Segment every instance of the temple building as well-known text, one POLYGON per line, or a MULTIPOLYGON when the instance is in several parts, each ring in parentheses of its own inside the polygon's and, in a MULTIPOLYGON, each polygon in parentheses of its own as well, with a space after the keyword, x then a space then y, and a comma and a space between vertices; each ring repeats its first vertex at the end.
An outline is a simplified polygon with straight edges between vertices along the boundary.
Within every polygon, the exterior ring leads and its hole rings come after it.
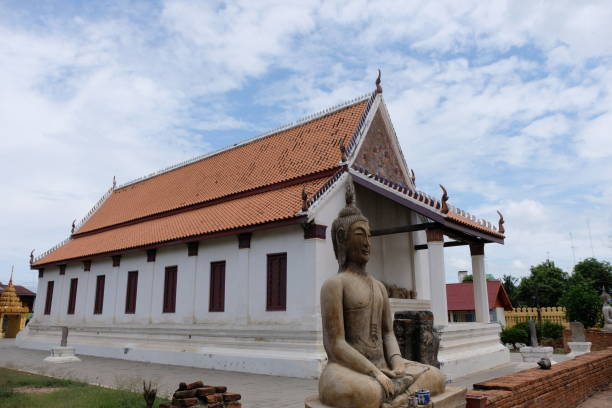
MULTIPOLYGON (((467 322, 476 322, 473 282, 466 282, 464 283, 454 283, 446 285, 449 316, 450 323, 467 322)), ((502 327, 506 327, 505 311, 511 311, 513 308, 511 301, 504 287, 500 281, 495 280, 493 281, 487 281, 488 307, 490 321, 499 323, 502 327)))
POLYGON ((228 370, 300 377, 317 377, 327 359, 322 344, 319 298, 321 284, 338 270, 329 233, 331 223, 343 206, 346 183, 355 184, 357 203, 372 227, 372 254, 368 267, 371 274, 404 295, 391 300, 393 310, 430 310, 442 335, 439 357, 443 369, 451 378, 507 362, 509 353, 498 341, 499 324, 490 324, 485 276, 485 244, 504 242, 503 218, 496 227, 451 205, 445 190, 439 199, 418 190, 414 175, 405 162, 379 83, 376 91, 244 142, 121 185, 113 185, 81 222, 73 226, 70 236, 51 250, 31 258, 31 267, 39 271, 38 296, 32 321, 18 337, 18 346, 45 350, 59 343, 59 326, 70 326, 70 344, 81 354, 228 370), (468 244, 473 264, 476 323, 448 324, 444 248, 468 244))
POLYGON ((23 305, 16 293, 11 274, 11 275, 8 285, 4 286, 2 293, 0 295, 0 338, 15 338, 18 333, 25 327, 28 314, 30 310, 28 307, 23 305))

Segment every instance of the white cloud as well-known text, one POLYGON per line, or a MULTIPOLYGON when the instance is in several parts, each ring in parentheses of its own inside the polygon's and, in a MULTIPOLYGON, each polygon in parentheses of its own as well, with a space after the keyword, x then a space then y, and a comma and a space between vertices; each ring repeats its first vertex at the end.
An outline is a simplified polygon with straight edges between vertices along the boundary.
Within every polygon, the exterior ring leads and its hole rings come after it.
MULTIPOLYGON (((594 222, 612 206, 611 140, 612 42, 612 8, 607 1, 575 2, 458 2, 334 1, 198 2, 166 1, 159 7, 130 10, 121 5, 107 14, 51 15, 35 27, 18 12, 0 14, 0 120, 0 170, 9 175, 3 185, 8 196, 0 203, 0 227, 6 232, 0 240, 0 276, 4 279, 9 264, 20 262, 22 272, 31 246, 43 250, 67 235, 71 220, 82 216, 110 184, 113 174, 122 182, 223 145, 222 131, 259 130, 272 119, 277 125, 372 90, 375 69, 382 66, 384 95, 409 166, 416 168, 418 186, 436 194, 439 181, 449 189, 452 203, 495 221, 498 207, 505 213, 508 233, 507 245, 488 248, 488 265, 494 274, 514 273, 551 255, 567 267, 573 263, 568 232, 573 231, 577 259, 592 254, 585 223, 590 218, 597 255, 610 258, 612 250, 606 245, 612 226, 594 222), (232 109, 250 104, 263 111, 260 119, 248 119, 232 109), (212 130, 221 132, 215 140, 202 134, 212 130), (247 96, 235 94, 248 89, 247 96)), ((448 269, 469 265, 469 252, 465 248, 449 251, 448 269)))

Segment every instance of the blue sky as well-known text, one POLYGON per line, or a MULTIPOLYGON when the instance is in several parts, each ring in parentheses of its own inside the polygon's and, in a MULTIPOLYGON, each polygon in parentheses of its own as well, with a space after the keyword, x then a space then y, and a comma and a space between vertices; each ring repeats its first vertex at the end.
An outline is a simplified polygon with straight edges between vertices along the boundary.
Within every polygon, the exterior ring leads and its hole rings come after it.
MULTIPOLYGON (((120 184, 183 160, 223 147, 373 90, 376 68, 382 68, 384 96, 409 166, 415 169, 418 188, 439 196, 438 182, 446 185, 454 205, 495 222, 497 208, 506 215, 507 245, 487 246, 487 268, 493 274, 527 275, 529 267, 549 257, 569 271, 575 261, 594 255, 610 261, 612 253, 612 53, 612 5, 608 2, 427 1, 389 2, 282 1, 46 2, 4 1, 0 5, 0 165, 5 175, 0 203, 0 280, 6 281, 14 263, 17 282, 30 286, 36 279, 26 263, 31 249, 42 252, 68 236, 72 219, 80 219, 110 186, 114 175, 120 184)), ((447 250, 447 281, 455 281, 458 269, 470 269, 468 252, 464 247, 447 250)))

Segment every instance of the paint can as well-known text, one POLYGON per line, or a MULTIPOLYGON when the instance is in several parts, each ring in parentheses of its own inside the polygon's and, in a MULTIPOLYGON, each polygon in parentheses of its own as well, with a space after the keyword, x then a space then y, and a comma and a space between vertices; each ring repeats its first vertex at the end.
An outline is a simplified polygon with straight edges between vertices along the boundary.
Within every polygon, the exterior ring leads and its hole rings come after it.
POLYGON ((415 393, 417 400, 419 405, 425 405, 429 403, 430 401, 430 391, 426 389, 417 389, 415 393))

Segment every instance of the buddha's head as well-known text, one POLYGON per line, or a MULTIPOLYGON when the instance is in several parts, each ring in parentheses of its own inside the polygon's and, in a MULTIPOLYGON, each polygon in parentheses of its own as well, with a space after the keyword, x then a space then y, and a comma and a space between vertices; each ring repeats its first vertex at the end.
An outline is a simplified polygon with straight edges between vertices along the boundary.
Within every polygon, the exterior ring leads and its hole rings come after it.
POLYGON ((331 235, 335 255, 339 265, 339 271, 344 270, 350 261, 363 265, 368 262, 370 251, 370 230, 368 220, 355 205, 355 199, 354 188, 351 182, 347 183, 346 200, 346 206, 339 213, 337 217, 332 224, 331 235))

